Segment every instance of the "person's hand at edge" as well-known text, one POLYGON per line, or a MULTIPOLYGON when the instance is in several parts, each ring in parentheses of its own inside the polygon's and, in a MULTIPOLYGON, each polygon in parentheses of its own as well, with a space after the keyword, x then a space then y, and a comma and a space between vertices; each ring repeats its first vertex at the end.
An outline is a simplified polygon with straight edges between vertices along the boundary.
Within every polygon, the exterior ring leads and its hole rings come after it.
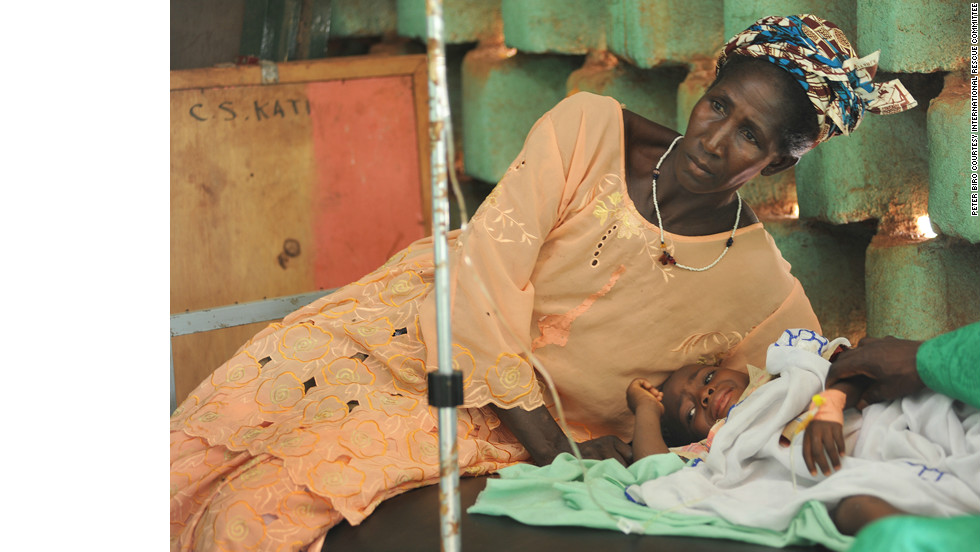
POLYGON ((856 406, 860 410, 871 404, 910 395, 926 387, 917 372, 916 354, 922 341, 905 340, 890 336, 883 338, 863 338, 857 347, 840 353, 829 368, 826 384, 829 388, 840 381, 857 376, 863 376, 872 380, 861 396, 856 406))

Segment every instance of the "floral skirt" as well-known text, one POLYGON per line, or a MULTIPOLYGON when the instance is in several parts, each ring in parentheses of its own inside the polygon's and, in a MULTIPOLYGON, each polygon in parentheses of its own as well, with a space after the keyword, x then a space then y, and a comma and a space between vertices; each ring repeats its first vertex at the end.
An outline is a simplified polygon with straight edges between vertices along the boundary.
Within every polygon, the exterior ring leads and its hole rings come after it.
MULTIPOLYGON (((426 347, 419 328, 418 309, 433 283, 431 248, 419 241, 373 273, 301 309, 260 332, 196 388, 171 416, 171 550, 303 550, 343 519, 357 525, 385 499, 405 491, 439 481, 438 430, 435 410, 426 403, 426 347)), ((525 450, 488 408, 458 409, 459 463, 462 475, 482 475, 529 458, 525 450)))

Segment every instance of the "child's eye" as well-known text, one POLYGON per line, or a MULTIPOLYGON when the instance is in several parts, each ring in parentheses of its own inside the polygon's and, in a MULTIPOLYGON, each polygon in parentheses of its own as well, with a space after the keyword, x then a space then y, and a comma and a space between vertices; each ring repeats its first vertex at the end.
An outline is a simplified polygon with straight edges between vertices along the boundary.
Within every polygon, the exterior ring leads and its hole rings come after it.
POLYGON ((686 418, 689 423, 692 421, 695 415, 695 409, 693 406, 688 412, 686 418))
POLYGON ((715 374, 715 371, 711 371, 705 376, 704 380, 704 384, 707 384, 711 382, 715 374))

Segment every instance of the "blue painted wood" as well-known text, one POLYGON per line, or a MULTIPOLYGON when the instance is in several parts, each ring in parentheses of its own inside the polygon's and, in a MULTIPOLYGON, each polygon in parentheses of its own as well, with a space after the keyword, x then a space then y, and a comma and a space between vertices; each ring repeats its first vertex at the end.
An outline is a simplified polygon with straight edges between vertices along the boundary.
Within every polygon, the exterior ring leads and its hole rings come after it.
POLYGON ((239 304, 230 305, 171 315, 171 337, 260 322, 280 319, 299 308, 335 290, 320 290, 315 292, 286 296, 239 304))

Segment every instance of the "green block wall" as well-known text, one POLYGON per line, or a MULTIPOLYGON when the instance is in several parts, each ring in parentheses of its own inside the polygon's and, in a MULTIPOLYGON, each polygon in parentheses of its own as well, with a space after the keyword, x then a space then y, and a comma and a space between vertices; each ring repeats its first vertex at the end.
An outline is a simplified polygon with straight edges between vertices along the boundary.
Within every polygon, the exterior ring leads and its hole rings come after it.
POLYGON ((882 55, 879 65, 880 71, 899 72, 918 72, 922 73, 963 69, 967 67, 969 54, 969 39, 970 9, 969 2, 962 1, 898 0, 862 0, 857 3, 858 28, 856 42, 859 54, 864 55, 880 49, 888 55, 882 55))
POLYGON ((868 299, 868 334, 874 336, 893 335, 908 339, 926 339, 954 328, 980 320, 980 246, 946 238, 914 242, 895 241, 879 235, 871 244, 866 255, 866 291, 868 299))
MULTIPOLYGON (((502 25, 500 0, 443 0, 444 36, 445 44, 454 44, 491 39, 502 35, 502 25)), ((402 36, 425 40, 427 36, 426 0, 397 0, 397 23, 398 33, 402 36)))
POLYGON ((927 119, 929 154, 929 214, 933 226, 946 235, 960 237, 972 243, 980 243, 980 217, 971 216, 970 180, 971 176, 970 158, 965 151, 971 135, 970 90, 967 75, 952 73, 946 76, 944 91, 929 104, 927 119))
POLYGON ((606 46, 603 32, 606 15, 606 3, 592 0, 501 0, 504 34, 506 45, 527 53, 549 53, 586 54, 589 50, 602 49, 606 46))
POLYGON ((803 156, 796 169, 797 189, 801 217, 813 218, 839 224, 877 218, 906 218, 927 214, 928 151, 922 145, 926 130, 926 112, 921 108, 885 117, 867 116, 853 135, 835 137, 803 156))
POLYGON ((784 257, 791 265, 791 271, 800 281, 820 322, 824 336, 846 336, 854 344, 866 334, 867 311, 865 285, 856 285, 864 282, 865 268, 864 255, 873 234, 873 228, 861 225, 837 226, 783 217, 766 220, 765 225, 784 257))
POLYGON ((397 28, 398 13, 396 0, 332 0, 330 14, 330 37, 356 37, 380 35, 396 32, 397 28))
MULTIPOLYGON (((752 24, 760 18, 773 15, 796 15, 806 13, 816 15, 832 22, 842 29, 853 44, 858 32, 856 17, 856 0, 823 1, 819 0, 729 0, 724 3, 724 35, 726 41, 752 24)), ((858 50, 859 55, 865 55, 862 51, 858 50)))
POLYGON ((650 68, 665 64, 687 63, 705 57, 714 57, 727 38, 723 35, 723 2, 719 0, 624 0, 608 3, 609 14, 607 36, 610 51, 641 68, 650 68))
MULTIPOLYGON (((837 137, 804 157, 796 168, 769 178, 758 177, 741 188, 742 196, 762 218, 806 290, 828 334, 845 336, 855 341, 864 335, 927 338, 980 318, 980 218, 969 216, 969 103, 968 74, 969 7, 967 2, 912 0, 622 0, 606 2, 582 0, 444 0, 447 57, 454 125, 470 212, 492 187, 520 149, 527 131, 538 117, 571 92, 582 90, 613 96, 634 111, 684 132, 690 110, 713 79, 714 56, 725 40, 764 15, 813 13, 837 23, 863 55, 882 49, 877 80, 900 78, 921 103, 913 112, 885 117, 867 116, 853 137, 837 137), (916 227, 916 218, 928 213, 941 236, 927 240, 916 227)), ((425 46, 424 0, 345 0, 335 2, 331 37, 398 34, 425 46)))
POLYGON ((585 64, 570 75, 567 82, 568 94, 584 91, 616 98, 628 110, 672 128, 676 127, 676 111, 673 107, 677 100, 678 87, 685 73, 680 69, 640 69, 625 63, 620 63, 616 57, 607 52, 602 54, 591 55, 585 64))
POLYGON ((488 47, 471 51, 464 57, 462 72, 463 116, 463 158, 467 174, 483 181, 498 181, 522 148, 525 136, 536 120, 566 96, 567 77, 582 64, 582 58, 569 56, 513 54, 510 50, 498 47, 488 47))

